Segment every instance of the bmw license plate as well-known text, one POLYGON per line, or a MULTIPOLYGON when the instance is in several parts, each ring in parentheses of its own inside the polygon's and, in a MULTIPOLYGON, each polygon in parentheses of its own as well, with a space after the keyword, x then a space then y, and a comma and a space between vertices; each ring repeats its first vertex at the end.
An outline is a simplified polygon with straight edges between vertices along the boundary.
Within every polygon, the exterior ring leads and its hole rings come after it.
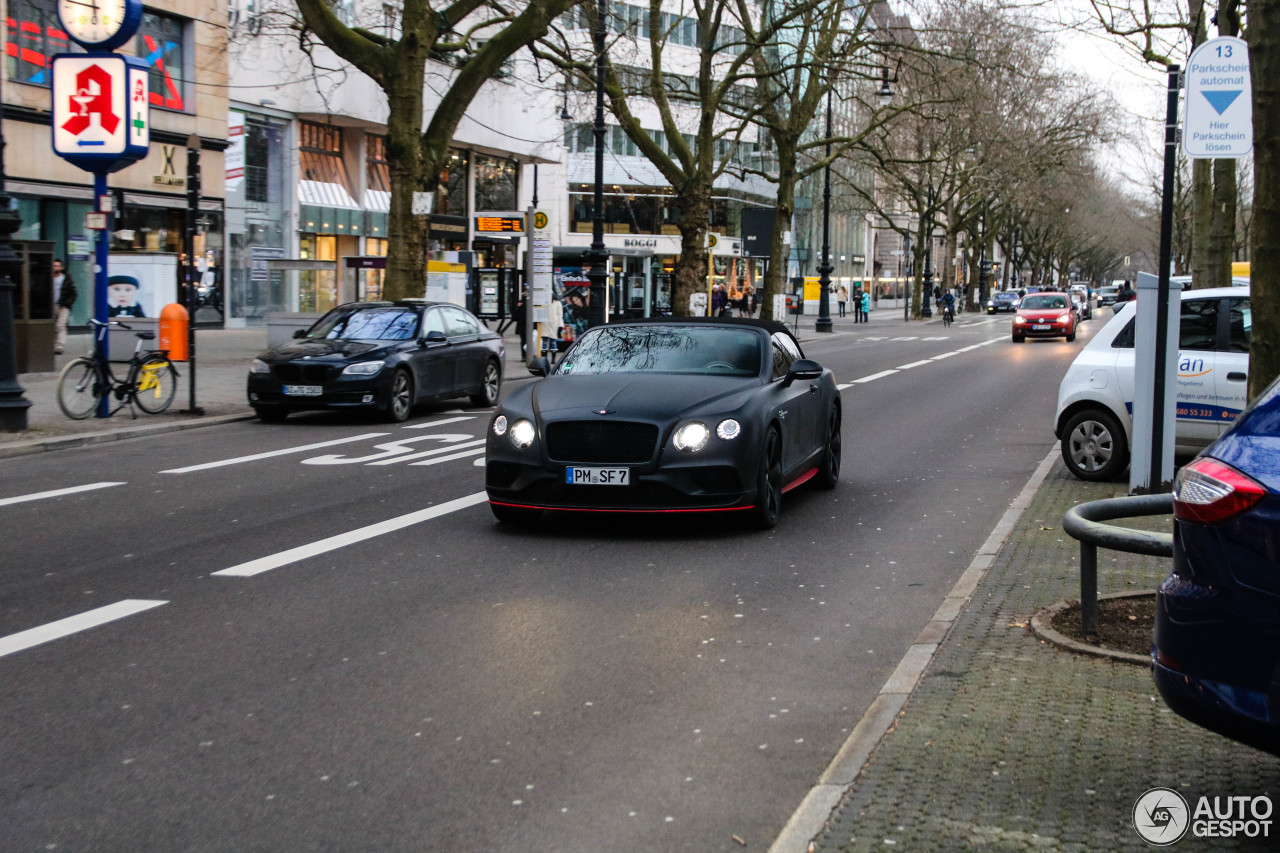
POLYGON ((626 486, 630 484, 628 468, 572 467, 567 467, 565 473, 565 484, 609 485, 618 486, 626 486))
POLYGON ((302 396, 315 397, 322 396, 323 392, 323 386, 309 385, 285 385, 282 392, 287 396, 302 396))
POLYGON ((1032 329, 1037 331, 1042 330, 1051 330, 1051 324, 1033 324, 1032 329))

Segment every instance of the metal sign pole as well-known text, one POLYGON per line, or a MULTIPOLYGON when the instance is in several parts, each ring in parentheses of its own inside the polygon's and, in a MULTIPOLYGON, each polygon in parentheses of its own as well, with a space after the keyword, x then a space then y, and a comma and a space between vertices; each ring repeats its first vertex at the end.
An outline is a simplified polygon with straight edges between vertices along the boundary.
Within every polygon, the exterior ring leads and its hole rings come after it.
MULTIPOLYGON (((110 233, 114 216, 114 212, 106 212, 106 226, 97 232, 96 238, 94 273, 94 318, 101 323, 108 323, 108 264, 110 233)), ((109 356, 108 347, 108 335, 105 331, 94 329, 102 335, 95 334, 95 357, 105 363, 109 356)), ((94 172, 94 192, 95 200, 100 200, 109 193, 106 172, 94 172)), ((107 395, 99 397, 95 418, 109 418, 111 413, 110 401, 107 395)))
POLYGON ((1166 489, 1165 444, 1165 412, 1168 407, 1167 366, 1169 333, 1168 322, 1170 295, 1170 278, 1173 202, 1178 136, 1177 132, 1180 67, 1172 63, 1168 68, 1167 109, 1159 253, 1153 406, 1151 459, 1149 487, 1162 491, 1166 489))

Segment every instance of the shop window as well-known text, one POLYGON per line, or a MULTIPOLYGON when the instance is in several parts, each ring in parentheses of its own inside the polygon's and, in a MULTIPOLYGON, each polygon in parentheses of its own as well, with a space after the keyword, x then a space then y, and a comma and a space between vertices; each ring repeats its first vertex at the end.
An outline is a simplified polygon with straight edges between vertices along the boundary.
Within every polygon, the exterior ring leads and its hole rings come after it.
POLYGON ((245 201, 262 205, 280 202, 282 193, 282 173, 283 129, 281 125, 263 117, 245 114, 245 201), (277 166, 274 174, 272 164, 277 166))
POLYGON ((370 134, 366 136, 366 176, 368 189, 383 192, 390 192, 389 167, 386 151, 386 137, 370 134))
POLYGON ((135 50, 138 57, 143 59, 149 67, 150 102, 152 106, 178 111, 186 111, 185 94, 187 75, 183 19, 144 11, 135 42, 135 50))
POLYGON ((451 149, 449 158, 442 170, 436 192, 433 212, 440 215, 467 216, 467 173, 469 161, 468 151, 451 149))
POLYGON ((300 125, 300 147, 299 151, 301 194, 305 203, 323 206, 354 208, 360 207, 351 195, 345 164, 342 158, 342 136, 340 128, 303 121, 300 125))
POLYGON ((518 166, 517 161, 477 154, 475 161, 475 205, 477 210, 495 211, 500 210, 515 210, 517 203, 517 176, 518 166))
POLYGON ((9 0, 7 21, 8 35, 5 46, 6 73, 9 80, 43 86, 50 86, 49 63, 54 54, 80 51, 61 29, 54 0, 9 0))

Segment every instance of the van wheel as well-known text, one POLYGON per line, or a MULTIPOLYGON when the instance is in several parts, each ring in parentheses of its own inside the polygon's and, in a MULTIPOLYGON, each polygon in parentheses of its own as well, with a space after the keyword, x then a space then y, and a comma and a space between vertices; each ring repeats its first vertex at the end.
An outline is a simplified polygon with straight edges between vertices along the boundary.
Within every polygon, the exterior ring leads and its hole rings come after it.
POLYGON ((1062 457, 1069 471, 1078 478, 1088 481, 1112 481, 1128 467, 1129 455, 1126 437, 1122 427, 1110 413, 1099 409, 1086 409, 1073 415, 1064 428, 1061 443, 1062 457))

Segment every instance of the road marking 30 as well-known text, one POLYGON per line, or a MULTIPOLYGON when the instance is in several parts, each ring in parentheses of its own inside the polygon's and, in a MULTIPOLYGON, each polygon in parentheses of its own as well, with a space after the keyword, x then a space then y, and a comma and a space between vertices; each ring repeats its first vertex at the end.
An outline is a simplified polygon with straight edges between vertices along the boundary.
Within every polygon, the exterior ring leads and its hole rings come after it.
POLYGON ((300 453, 321 448, 328 447, 375 438, 384 437, 390 433, 376 432, 300 446, 189 466, 181 468, 165 470, 158 473, 182 474, 249 462, 279 456, 300 453))
POLYGON ((474 420, 476 416, 464 416, 460 417, 456 417, 418 424, 406 425, 401 429, 411 430, 428 429, 452 423, 465 421, 474 420))
POLYGON ((341 454, 330 454, 302 460, 302 464, 311 465, 368 464, 389 464, 472 445, 477 441, 482 443, 484 439, 475 440, 473 436, 467 434, 445 433, 446 434, 423 435, 375 445, 380 452, 362 456, 348 457, 341 454), (411 452, 417 448, 412 447, 413 442, 438 441, 457 445, 458 446, 416 453, 411 452), (456 444, 472 440, 472 444, 456 444))
POLYGON ((124 618, 168 603, 167 601, 151 600, 124 600, 119 602, 7 636, 0 639, 0 657, 4 656, 124 618))
POLYGON ((0 499, 0 506, 4 506, 31 501, 63 496, 126 484, 122 482, 99 482, 85 485, 65 488, 0 499))
POLYGON ((458 511, 487 501, 487 493, 479 492, 470 495, 330 537, 230 567, 213 573, 214 576, 231 577, 250 577, 295 562, 332 551, 458 511))

